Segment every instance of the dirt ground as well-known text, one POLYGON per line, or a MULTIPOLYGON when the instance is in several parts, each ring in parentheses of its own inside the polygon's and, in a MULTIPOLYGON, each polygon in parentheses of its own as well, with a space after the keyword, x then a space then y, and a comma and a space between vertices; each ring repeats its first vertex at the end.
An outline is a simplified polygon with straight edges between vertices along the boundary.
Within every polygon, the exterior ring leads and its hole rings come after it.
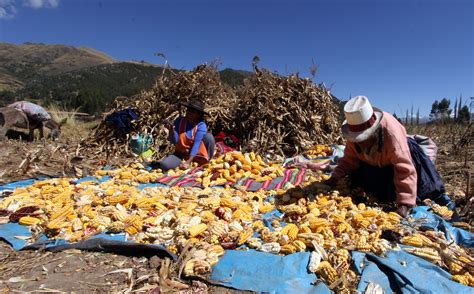
POLYGON ((35 251, 28 250, 24 251, 16 251, 5 243, 0 243, 0 293, 19 292, 75 292, 84 293, 111 292, 118 293, 130 291, 145 293, 177 292, 184 293, 243 293, 241 291, 215 286, 199 280, 181 280, 174 278, 174 265, 168 260, 161 260, 155 256, 150 258, 142 257, 132 257, 100 252, 89 252, 72 249, 59 252, 35 251))
MULTIPOLYGON (((240 291, 214 286, 204 280, 181 280, 177 278, 176 269, 177 265, 157 258, 131 257, 105 253, 70 250, 55 253, 43 251, 15 251, 6 243, 0 241, 0 293, 24 291, 47 292, 119 292, 132 291, 154 293, 168 292, 197 293, 234 293, 240 291)), ((116 159, 106 162, 103 157, 88 156, 77 149, 78 144, 89 132, 87 126, 65 126, 62 136, 59 141, 46 140, 33 142, 25 142, 14 140, 0 142, 0 184, 18 180, 44 176, 65 176, 76 177, 88 175, 105 163, 113 164, 120 162, 116 159)), ((465 126, 416 126, 407 129, 409 133, 425 134, 433 138, 439 146, 437 167, 445 182, 447 191, 456 201, 458 213, 464 221, 473 224, 474 202, 473 192, 474 153, 471 141, 473 135, 472 128, 465 126), (470 193, 466 194, 469 185, 470 193)))

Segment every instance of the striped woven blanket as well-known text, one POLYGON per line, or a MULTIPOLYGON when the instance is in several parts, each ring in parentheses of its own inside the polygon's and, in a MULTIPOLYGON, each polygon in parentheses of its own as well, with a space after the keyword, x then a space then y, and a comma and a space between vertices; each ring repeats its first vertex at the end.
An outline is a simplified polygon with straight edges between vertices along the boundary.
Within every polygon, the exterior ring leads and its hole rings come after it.
MULTIPOLYGON (((302 168, 297 168, 293 169, 286 169, 283 177, 279 177, 263 182, 258 182, 249 178, 243 178, 233 184, 227 183, 234 188, 243 189, 250 191, 256 191, 261 189, 266 190, 273 190, 285 188, 289 185, 298 185, 302 183, 306 176, 306 169, 302 168)), ((202 187, 201 183, 196 180, 194 174, 200 170, 200 168, 195 168, 186 174, 175 176, 164 176, 156 181, 157 182, 172 187, 202 187)))

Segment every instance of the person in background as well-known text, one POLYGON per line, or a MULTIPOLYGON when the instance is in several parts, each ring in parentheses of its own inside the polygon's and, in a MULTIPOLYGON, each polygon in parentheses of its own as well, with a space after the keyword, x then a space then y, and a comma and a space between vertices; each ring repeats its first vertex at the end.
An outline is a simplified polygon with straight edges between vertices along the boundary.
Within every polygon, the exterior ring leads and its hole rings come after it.
POLYGON ((180 104, 186 107, 186 113, 184 117, 180 115, 173 123, 167 123, 166 127, 169 129, 169 141, 175 145, 175 152, 159 161, 154 167, 159 168, 165 171, 181 166, 183 168, 188 168, 193 161, 200 165, 207 164, 214 154, 215 142, 213 135, 207 131, 207 127, 203 116, 208 114, 205 110, 204 103, 197 99, 191 99, 190 101, 180 104))
POLYGON ((398 213, 403 217, 407 216, 409 208, 416 206, 417 200, 428 198, 435 199, 440 197, 445 191, 442 181, 433 164, 412 138, 408 138, 404 126, 390 114, 372 106, 366 96, 358 96, 349 100, 344 107, 345 121, 342 126, 342 134, 347 142, 343 157, 337 163, 331 177, 324 183, 333 186, 342 178, 349 174, 353 186, 360 187, 382 200, 389 201, 396 201, 398 213))

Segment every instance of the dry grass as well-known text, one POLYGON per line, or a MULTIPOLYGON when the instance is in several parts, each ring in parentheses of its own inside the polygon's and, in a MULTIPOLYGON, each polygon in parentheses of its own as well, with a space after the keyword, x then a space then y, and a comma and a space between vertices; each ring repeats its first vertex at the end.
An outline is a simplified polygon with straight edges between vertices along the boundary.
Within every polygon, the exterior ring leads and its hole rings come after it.
POLYGON ((448 124, 428 124, 409 126, 411 125, 406 126, 407 132, 409 134, 417 134, 427 136, 433 139, 438 146, 439 146, 441 150, 450 151, 454 144, 458 143, 458 142, 466 132, 470 124, 464 124, 450 123, 448 124))
POLYGON ((48 111, 51 115, 53 120, 54 120, 61 124, 62 135, 61 136, 62 138, 79 140, 85 137, 89 134, 90 130, 97 125, 99 121, 84 122, 80 120, 80 113, 77 108, 73 110, 62 107, 54 105, 50 105, 48 108, 48 111))
POLYGON ((55 105, 51 105, 48 107, 48 111, 51 115, 52 119, 58 122, 64 122, 65 125, 71 126, 75 126, 78 124, 77 117, 78 109, 76 109, 70 110, 63 107, 60 107, 55 105))

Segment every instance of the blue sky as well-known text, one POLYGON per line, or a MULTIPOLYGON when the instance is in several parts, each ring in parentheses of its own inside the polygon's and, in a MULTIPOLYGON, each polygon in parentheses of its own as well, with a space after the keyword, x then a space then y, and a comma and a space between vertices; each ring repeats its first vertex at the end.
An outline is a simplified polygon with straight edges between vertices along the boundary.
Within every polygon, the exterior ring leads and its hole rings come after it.
POLYGON ((155 51, 165 53, 172 67, 190 69, 201 63, 219 59, 222 68, 251 70, 251 60, 256 54, 261 58, 259 65, 282 74, 298 72, 304 77, 308 76, 312 60, 319 66, 315 81, 330 87, 335 95, 344 100, 353 95, 367 95, 373 105, 402 116, 412 105, 424 115, 428 114, 435 99, 446 97, 453 100, 461 95, 465 101, 474 95, 474 0, 431 0, 315 1, 233 1, 227 0, 213 1, 93 0, 0 0, 0 41, 13 43, 38 42, 91 47, 102 51, 119 60, 144 60, 155 63, 163 63, 162 59, 154 56, 155 51))

